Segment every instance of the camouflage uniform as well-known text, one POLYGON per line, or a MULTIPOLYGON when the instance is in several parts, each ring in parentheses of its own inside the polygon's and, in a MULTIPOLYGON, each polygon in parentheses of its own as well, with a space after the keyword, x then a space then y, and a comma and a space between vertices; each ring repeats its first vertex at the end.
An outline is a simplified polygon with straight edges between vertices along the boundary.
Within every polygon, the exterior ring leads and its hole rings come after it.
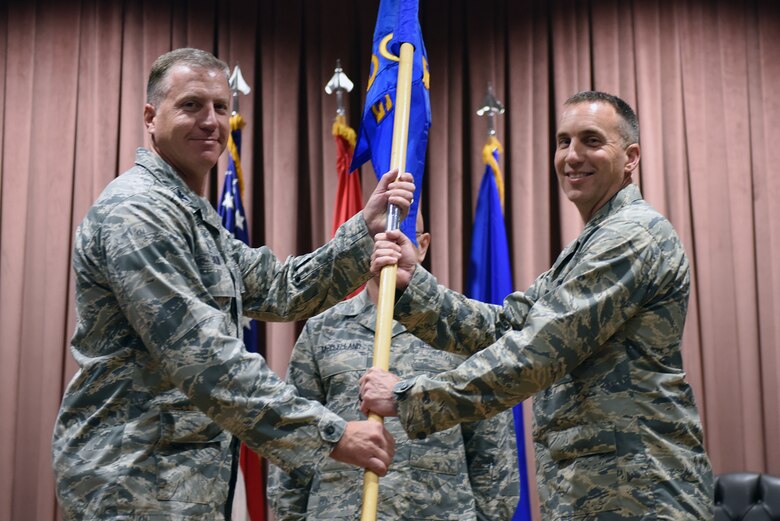
MULTIPOLYGON (((410 440, 405 434, 397 418, 386 418, 385 425, 396 439, 396 454, 388 474, 379 481, 378 520, 394 521, 419 519, 434 520, 510 520, 517 504, 519 489, 512 411, 506 411, 491 419, 455 426, 422 440, 410 440)), ((347 420, 364 419, 358 409, 358 380, 372 363, 376 310, 365 292, 308 321, 293 350, 287 381, 296 386, 301 396, 321 402, 347 420)), ((269 473, 268 498, 278 521, 323 520, 327 519, 354 520, 360 519, 364 471, 332 460, 327 460, 318 466, 312 481, 300 482, 273 465, 269 473)), ((432 349, 395 322, 393 329, 390 367, 393 372, 405 376, 436 373, 457 367, 465 358, 432 349)))
POLYGON ((209 202, 194 194, 168 164, 146 150, 139 149, 134 167, 110 183, 87 214, 76 234, 73 262, 76 275, 77 321, 71 350, 80 367, 64 395, 53 435, 53 458, 58 497, 65 519, 206 520, 223 519, 233 458, 229 431, 271 460, 296 473, 306 472, 305 463, 325 461, 347 423, 318 403, 305 400, 273 374, 261 356, 246 351, 241 340, 241 314, 264 320, 304 319, 336 303, 367 278, 372 241, 361 215, 342 227, 334 240, 313 253, 279 262, 267 247, 252 249, 229 236, 209 202))
POLYGON ((471 421, 495 414, 534 394, 534 436, 543 519, 637 519, 712 520, 712 471, 704 449, 702 429, 692 390, 685 380, 680 347, 689 294, 689 266, 681 244, 669 221, 644 202, 635 184, 621 190, 589 220, 580 236, 561 253, 554 265, 525 292, 512 293, 501 306, 483 304, 436 285, 434 277, 418 268, 409 287, 396 304, 396 317, 415 334, 435 347, 473 356, 458 368, 437 376, 422 376, 397 383, 395 388, 402 424, 412 438, 419 438, 462 421, 471 421))

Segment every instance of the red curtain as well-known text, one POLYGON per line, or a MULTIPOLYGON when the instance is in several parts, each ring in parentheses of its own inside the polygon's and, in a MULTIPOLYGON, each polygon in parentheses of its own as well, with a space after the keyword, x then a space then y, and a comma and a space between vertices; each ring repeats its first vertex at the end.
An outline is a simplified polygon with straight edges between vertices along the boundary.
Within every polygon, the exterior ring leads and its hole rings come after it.
MULTIPOLYGON (((482 171, 480 152, 487 126, 474 112, 490 81, 508 111, 497 120, 497 132, 505 147, 506 211, 515 286, 522 290, 580 230, 579 216, 558 190, 551 166, 552 141, 559 105, 569 95, 581 89, 609 90, 635 106, 641 123, 642 163, 636 180, 648 200, 671 219, 681 235, 693 266, 694 284, 684 342, 685 365, 704 419, 707 445, 716 471, 751 470, 780 472, 780 352, 780 204, 780 178, 771 171, 780 161, 780 102, 774 91, 780 83, 780 4, 772 1, 665 0, 424 0, 419 11, 430 62, 433 125, 430 136, 423 208, 433 237, 429 260, 432 272, 447 286, 463 291, 474 207, 482 171)), ((130 2, 86 0, 77 3, 9 0, 0 11, 0 209, 0 455, 0 520, 56 520, 50 459, 51 430, 63 388, 76 370, 67 346, 74 326, 72 273, 69 262, 73 231, 105 184, 132 164, 135 147, 145 145, 142 116, 146 75, 153 59, 173 47, 196 46, 212 51, 231 65, 239 64, 254 92, 240 99, 245 120, 242 155, 253 245, 268 244, 279 257, 310 251, 330 237, 336 189, 331 129, 336 101, 322 91, 338 59, 357 87, 348 97, 348 117, 355 122, 362 108, 377 1, 345 0, 341 2, 172 0, 130 2)), ((275 323, 263 328, 267 357, 272 367, 282 375, 299 326, 275 323)), ((364 197, 374 188, 375 176, 368 165, 362 175, 364 197)), ((210 196, 215 199, 226 163, 223 159, 211 182, 210 196)))

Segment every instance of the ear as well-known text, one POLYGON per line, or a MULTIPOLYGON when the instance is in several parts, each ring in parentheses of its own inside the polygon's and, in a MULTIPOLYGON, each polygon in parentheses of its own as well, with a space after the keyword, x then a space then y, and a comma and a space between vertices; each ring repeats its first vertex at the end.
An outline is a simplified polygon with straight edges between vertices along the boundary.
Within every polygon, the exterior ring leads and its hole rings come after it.
POLYGON ((153 134, 155 125, 156 109, 152 104, 146 103, 144 106, 143 115, 144 123, 148 133, 153 134))
POLYGON ((418 236, 417 239, 418 244, 417 251, 418 251, 417 260, 418 263, 422 263, 425 258, 430 244, 431 238, 430 233, 426 232, 418 236))
POLYGON ((635 170, 638 166, 641 154, 640 151, 640 147, 638 143, 633 143, 626 148, 627 162, 625 166, 624 170, 628 175, 635 170))

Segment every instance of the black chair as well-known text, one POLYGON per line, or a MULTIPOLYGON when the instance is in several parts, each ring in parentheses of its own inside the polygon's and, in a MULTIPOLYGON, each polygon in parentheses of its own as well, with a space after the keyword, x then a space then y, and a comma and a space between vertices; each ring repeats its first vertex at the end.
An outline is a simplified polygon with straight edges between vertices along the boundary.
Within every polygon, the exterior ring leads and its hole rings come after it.
POLYGON ((715 501, 714 516, 714 521, 780 521, 780 477, 750 472, 736 472, 732 473, 725 473, 715 477, 714 497, 715 501))

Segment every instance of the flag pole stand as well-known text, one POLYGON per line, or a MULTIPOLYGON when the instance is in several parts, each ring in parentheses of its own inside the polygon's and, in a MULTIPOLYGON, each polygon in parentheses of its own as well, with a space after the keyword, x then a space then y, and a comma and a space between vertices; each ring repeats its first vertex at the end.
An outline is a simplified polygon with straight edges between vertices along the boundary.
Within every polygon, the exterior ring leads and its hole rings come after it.
MULTIPOLYGON (((390 169, 397 168, 399 175, 405 171, 408 139, 414 46, 410 43, 406 42, 401 44, 400 51, 395 106, 391 160, 390 169)), ((392 264, 381 269, 373 357, 373 367, 389 371, 390 349, 393 321, 397 266, 392 264)), ((375 521, 377 516, 379 476, 367 469, 364 475, 361 521, 375 521)), ((397 229, 400 225, 397 207, 388 204, 387 230, 397 229)), ((383 423, 383 417, 370 411, 368 420, 383 423)))

